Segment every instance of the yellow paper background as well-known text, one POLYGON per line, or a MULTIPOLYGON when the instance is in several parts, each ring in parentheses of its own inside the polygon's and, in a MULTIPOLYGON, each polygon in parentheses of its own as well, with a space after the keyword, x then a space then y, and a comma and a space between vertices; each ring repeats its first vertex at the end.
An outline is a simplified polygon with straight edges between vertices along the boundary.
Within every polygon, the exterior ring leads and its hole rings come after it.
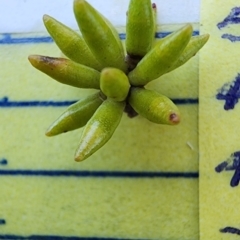
POLYGON ((240 46, 240 42, 232 42, 221 37, 224 33, 232 34, 236 36, 240 36, 240 31, 239 24, 231 24, 219 30, 217 24, 225 19, 229 14, 232 8, 239 6, 239 2, 232 0, 228 1, 202 0, 201 17, 201 33, 210 33, 211 37, 208 43, 201 52, 200 59, 200 66, 199 97, 200 101, 199 108, 199 124, 200 180, 199 198, 200 208, 200 239, 222 240, 232 240, 239 239, 239 235, 228 233, 221 233, 219 230, 226 227, 234 227, 239 229, 239 196, 240 190, 239 186, 234 188, 230 187, 230 180, 233 175, 232 171, 217 173, 214 170, 217 165, 227 159, 231 153, 239 150, 239 136, 238 132, 240 108, 238 103, 233 110, 225 111, 223 108, 225 102, 216 100, 215 96, 217 92, 225 83, 232 82, 240 71, 239 58, 240 46))
MULTIPOLYGON (((0 207, 0 218, 5 219, 6 224, 0 226, 0 235, 13 234, 17 236, 46 235, 89 237, 105 237, 133 239, 176 239, 191 240, 198 239, 198 178, 137 177, 78 177, 22 175, 12 175, 11 171, 26 170, 106 171, 135 172, 160 172, 198 173, 198 104, 179 105, 182 116, 182 122, 177 126, 163 126, 151 123, 141 117, 130 119, 124 116, 117 130, 111 140, 100 150, 84 162, 80 163, 74 162, 73 157, 82 130, 75 131, 52 138, 44 137, 45 128, 63 112, 66 107, 0 107, 0 134, 3 140, 0 146, 1 157, 8 159, 8 164, 0 167, 2 171, 9 170, 11 174, 5 175, 0 173, 1 182, 0 207)), ((90 90, 81 90, 58 83, 33 68, 27 60, 28 54, 38 54, 50 56, 60 56, 61 54, 54 43, 34 43, 30 42, 22 44, 0 44, 1 59, 0 64, 1 97, 7 96, 12 101, 55 100, 53 101, 76 100, 90 93, 90 90)), ((160 80, 149 84, 148 88, 156 88, 160 92, 172 98, 198 98, 198 55, 184 66, 173 72, 164 76, 160 80)), ((12 38, 42 37, 42 34, 26 35, 13 35, 12 38)))

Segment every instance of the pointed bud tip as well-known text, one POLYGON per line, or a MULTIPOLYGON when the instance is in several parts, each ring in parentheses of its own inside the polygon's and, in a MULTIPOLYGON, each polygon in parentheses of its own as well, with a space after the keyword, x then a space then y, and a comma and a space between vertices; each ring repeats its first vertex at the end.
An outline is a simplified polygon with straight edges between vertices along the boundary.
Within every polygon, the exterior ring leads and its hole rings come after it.
POLYGON ((51 22, 55 19, 50 16, 46 14, 44 14, 42 18, 43 22, 47 29, 47 27, 49 20, 51 22))
POLYGON ((29 54, 28 59, 30 62, 31 60, 36 58, 37 55, 30 55, 29 54))
POLYGON ((43 20, 46 20, 50 18, 50 16, 46 14, 43 15, 43 20))
POLYGON ((50 130, 47 130, 45 133, 46 136, 49 137, 54 136, 52 135, 50 130))
POLYGON ((176 113, 171 113, 169 117, 169 121, 174 125, 178 124, 180 121, 180 115, 176 113))
POLYGON ((75 157, 75 161, 78 162, 80 162, 84 160, 84 155, 83 157, 80 153, 80 155, 76 155, 75 157))
POLYGON ((182 28, 190 29, 188 30, 192 32, 193 31, 193 27, 192 24, 188 23, 182 28))
POLYGON ((210 37, 210 34, 204 34, 206 40, 207 42, 210 37))
POLYGON ((34 66, 36 66, 39 61, 40 58, 39 55, 29 55, 28 58, 29 62, 34 66))
POLYGON ((85 4, 85 0, 74 0, 74 7, 77 7, 82 5, 85 4))

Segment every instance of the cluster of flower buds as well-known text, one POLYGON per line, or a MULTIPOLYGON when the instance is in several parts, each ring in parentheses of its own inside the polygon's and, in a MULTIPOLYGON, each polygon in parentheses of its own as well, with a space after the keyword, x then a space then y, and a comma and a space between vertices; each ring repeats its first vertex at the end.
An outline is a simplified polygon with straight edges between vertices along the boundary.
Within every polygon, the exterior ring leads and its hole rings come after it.
POLYGON ((154 123, 174 125, 178 124, 180 120, 180 114, 174 103, 166 96, 160 94, 156 91, 145 89, 146 84, 152 81, 184 64, 200 50, 209 38, 208 34, 192 37, 192 26, 188 24, 162 39, 154 43, 155 31, 156 5, 151 3, 151 0, 130 0, 127 16, 125 48, 123 45, 116 30, 108 20, 85 0, 74 0, 74 12, 81 34, 77 33, 48 15, 44 15, 43 20, 47 30, 66 58, 58 58, 36 55, 29 56, 29 60, 34 67, 61 83, 80 88, 91 88, 96 89, 96 93, 81 99, 70 107, 47 129, 46 136, 52 136, 84 127, 78 148, 75 155, 75 161, 81 161, 89 157, 106 143, 111 137, 120 122, 123 112, 127 111, 130 116, 132 112, 141 115, 154 123))

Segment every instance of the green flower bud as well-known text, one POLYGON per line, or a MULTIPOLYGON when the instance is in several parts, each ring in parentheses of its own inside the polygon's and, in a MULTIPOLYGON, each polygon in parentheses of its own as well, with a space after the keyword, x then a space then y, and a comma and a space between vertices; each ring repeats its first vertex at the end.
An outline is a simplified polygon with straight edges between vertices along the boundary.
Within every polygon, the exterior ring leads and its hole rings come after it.
POLYGON ((159 77, 165 73, 168 72, 171 67, 177 60, 180 56, 187 45, 191 37, 193 29, 191 25, 187 24, 186 26, 171 34, 159 41, 154 48, 147 53, 144 57, 138 64, 134 70, 130 72, 128 76, 130 81, 131 85, 138 86, 144 86, 149 82, 159 77))
POLYGON ((46 132, 47 137, 48 136, 53 136, 70 131, 80 128, 86 125, 86 124, 100 105, 101 105, 103 101, 100 95, 100 92, 94 94, 82 99, 68 107, 68 108, 58 119, 53 122, 46 132))
POLYGON ((127 53, 131 56, 138 56, 142 57, 151 49, 154 37, 155 31, 155 16, 152 7, 151 0, 141 0, 143 1, 135 0, 131 0, 129 4, 128 12, 127 16, 126 33, 126 47, 127 53))
POLYGON ((59 22, 53 18, 47 15, 44 15, 43 18, 44 23, 46 28, 51 36, 52 37, 59 48, 64 54, 66 56, 72 60, 76 62, 87 66, 93 68, 97 70, 101 70, 102 66, 100 64, 96 59, 90 50, 83 38, 77 33, 63 24, 59 22))
POLYGON ((80 88, 92 88, 99 89, 100 85, 99 78, 100 80, 100 74, 98 71, 83 65, 79 64, 67 59, 63 58, 56 58, 44 56, 36 55, 30 55, 28 58, 31 64, 36 68, 61 83, 69 85, 80 88))
POLYGON ((124 101, 126 98, 128 94, 130 86, 128 79, 124 72, 115 68, 106 68, 102 70, 100 77, 100 88, 103 93, 108 97, 116 101, 124 101))
POLYGON ((84 39, 93 53, 97 60, 101 63, 103 67, 114 67, 120 69, 125 72, 126 72, 127 67, 124 61, 124 50, 122 44, 118 35, 116 31, 109 21, 106 21, 104 17, 100 13, 84 0, 74 0, 74 10, 75 16, 84 39))
POLYGON ((189 42, 188 44, 179 58, 172 66, 168 71, 169 72, 179 67, 184 64, 190 59, 194 56, 195 56, 198 51, 203 47, 208 40, 209 38, 209 34, 203 34, 205 35, 196 36, 192 37, 189 42))
POLYGON ((134 87, 132 88, 131 89, 131 94, 130 92, 129 102, 133 108, 136 112, 150 121, 155 123, 162 124, 175 125, 179 123, 180 121, 180 116, 179 111, 175 104, 167 97, 156 92, 157 91, 147 90, 143 88, 134 87))
POLYGON ((81 138, 79 147, 76 152, 75 157, 75 161, 82 161, 90 156, 105 144, 106 144, 113 134, 115 130, 120 122, 125 104, 124 102, 118 102, 108 99, 107 98, 97 110, 92 117, 88 122, 83 131, 81 138))

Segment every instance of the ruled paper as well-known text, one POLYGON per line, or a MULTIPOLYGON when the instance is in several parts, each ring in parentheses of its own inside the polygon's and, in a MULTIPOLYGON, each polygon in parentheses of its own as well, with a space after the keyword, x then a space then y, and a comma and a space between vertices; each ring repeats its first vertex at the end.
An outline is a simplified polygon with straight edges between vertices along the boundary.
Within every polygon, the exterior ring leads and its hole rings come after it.
MULTIPOLYGON (((29 54, 39 54, 51 56, 62 56, 48 35, 40 34, 2 34, 0 38, 1 65, 0 76, 2 84, 0 91, 0 134, 3 140, 0 146, 0 177, 1 181, 0 208, 0 239, 160 239, 172 240, 176 239, 191 240, 198 239, 198 138, 198 56, 179 69, 162 77, 160 81, 151 82, 147 88, 156 88, 173 99, 179 107, 182 115, 182 123, 174 127, 154 124, 140 117, 130 119, 125 115, 111 140, 98 152, 82 163, 74 162, 73 155, 81 133, 82 129, 52 138, 45 137, 44 133, 49 124, 63 112, 68 105, 93 91, 83 90, 60 84, 32 68, 26 59, 29 54)), ((168 31, 158 32, 157 38, 167 34, 180 26, 171 26, 168 31)), ((120 32, 120 36, 124 42, 124 32, 120 32)), ((200 34, 196 28, 193 34, 200 34)))
POLYGON ((198 82, 197 58, 179 70, 163 77, 161 81, 151 84, 162 85, 162 93, 169 94, 178 105, 182 113, 182 122, 178 127, 161 126, 151 123, 140 117, 129 119, 124 116, 120 125, 110 142, 97 153, 84 162, 80 163, 73 162, 73 156, 80 134, 81 130, 69 133, 53 138, 48 138, 44 136, 45 129, 67 106, 89 92, 66 86, 62 86, 51 79, 32 68, 27 60, 27 54, 43 54, 53 56, 59 56, 59 52, 49 36, 41 36, 5 34, 1 36, 0 44, 1 52, 5 54, 1 61, 1 81, 5 83, 1 89, 0 111, 1 135, 4 140, 0 147, 1 156, 0 171, 1 182, 0 209, 0 238, 9 237, 16 239, 21 237, 51 239, 50 237, 71 237, 92 239, 93 237, 119 239, 198 239, 198 162, 197 119, 198 99, 196 86, 198 82))

